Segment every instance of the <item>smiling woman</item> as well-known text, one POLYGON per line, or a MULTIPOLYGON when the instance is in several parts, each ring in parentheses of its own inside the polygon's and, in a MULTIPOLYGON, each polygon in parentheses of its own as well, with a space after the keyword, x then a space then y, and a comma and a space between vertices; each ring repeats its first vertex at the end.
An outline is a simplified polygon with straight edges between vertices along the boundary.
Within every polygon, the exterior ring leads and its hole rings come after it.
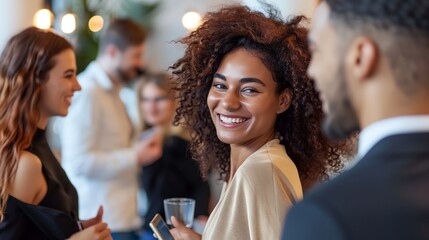
MULTIPOLYGON (((263 63, 258 56, 249 51, 244 48, 239 48, 228 53, 221 62, 220 66, 214 76, 212 86, 208 95, 207 102, 211 115, 211 117, 216 129, 218 138, 224 143, 232 145, 232 149, 240 148, 244 148, 251 152, 255 151, 263 145, 274 138, 275 132, 275 123, 277 115, 285 111, 289 106, 291 98, 291 91, 283 91, 280 95, 276 94, 276 85, 273 79, 271 72, 263 63)), ((241 165, 244 157, 236 157, 232 156, 231 159, 240 159, 232 164, 241 165)), ((233 166, 233 168, 238 168, 238 166, 233 166)))
POLYGON ((173 72, 177 77, 177 87, 179 91, 179 106, 177 110, 176 123, 182 123, 193 130, 191 149, 205 176, 210 168, 216 168, 225 182, 221 198, 210 216, 202 237, 177 222, 173 222, 176 228, 172 231, 177 239, 261 239, 279 239, 285 213, 292 204, 301 199, 303 194, 301 182, 305 189, 315 183, 328 179, 327 171, 340 169, 341 163, 339 156, 342 152, 342 147, 330 143, 324 138, 321 131, 322 107, 313 83, 306 75, 306 69, 311 58, 307 48, 307 29, 300 25, 305 17, 296 17, 285 23, 273 9, 267 9, 269 17, 243 6, 230 6, 206 15, 201 26, 179 42, 187 45, 186 54, 172 66, 173 72))
POLYGON ((48 117, 57 115, 64 116, 68 113, 68 108, 71 103, 71 98, 76 90, 80 89, 76 80, 76 73, 75 56, 72 49, 66 49, 55 56, 53 60, 56 64, 48 74, 47 79, 52 79, 45 82, 46 84, 41 85, 40 113, 42 119, 47 120, 48 117))
POLYGON ((66 116, 74 92, 81 89, 76 78, 76 67, 75 56, 72 46, 63 38, 51 32, 33 28, 28 28, 10 39, 3 52, 0 59, 0 239, 77 239, 93 239, 98 236, 102 239, 110 239, 109 230, 106 224, 101 222, 102 209, 94 219, 78 222, 78 201, 76 191, 52 153, 47 143, 45 132, 46 126, 49 116, 66 116), (79 232, 82 227, 87 228, 79 232))

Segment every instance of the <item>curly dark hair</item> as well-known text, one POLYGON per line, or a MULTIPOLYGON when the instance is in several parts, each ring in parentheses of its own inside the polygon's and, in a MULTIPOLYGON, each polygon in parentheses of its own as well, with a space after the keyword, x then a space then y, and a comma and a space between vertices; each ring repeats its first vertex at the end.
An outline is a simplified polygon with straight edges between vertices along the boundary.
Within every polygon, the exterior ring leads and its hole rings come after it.
POLYGON ((256 54, 273 74, 273 78, 277 84, 278 94, 286 89, 291 89, 293 95, 291 104, 288 110, 277 116, 275 127, 281 143, 285 146, 287 152, 297 167, 304 187, 309 186, 316 181, 322 181, 328 178, 327 171, 339 171, 343 166, 339 157, 342 152, 342 148, 331 145, 321 132, 321 123, 323 114, 318 94, 314 87, 314 82, 307 77, 306 70, 310 60, 310 54, 307 47, 307 29, 300 24, 306 19, 302 16, 291 18, 288 22, 284 22, 279 16, 278 11, 272 8, 267 8, 268 18, 261 12, 252 11, 247 7, 239 5, 232 5, 207 14, 203 19, 204 23, 194 32, 177 42, 187 45, 186 54, 170 67, 177 78, 177 87, 179 91, 179 104, 174 124, 182 124, 192 130, 191 151, 195 159, 199 161, 203 176, 207 177, 209 167, 216 167, 225 181, 229 178, 230 162, 230 146, 220 141, 216 136, 216 130, 211 118, 206 100, 212 83, 213 75, 217 70, 223 57, 234 49, 241 48, 251 51, 256 54))

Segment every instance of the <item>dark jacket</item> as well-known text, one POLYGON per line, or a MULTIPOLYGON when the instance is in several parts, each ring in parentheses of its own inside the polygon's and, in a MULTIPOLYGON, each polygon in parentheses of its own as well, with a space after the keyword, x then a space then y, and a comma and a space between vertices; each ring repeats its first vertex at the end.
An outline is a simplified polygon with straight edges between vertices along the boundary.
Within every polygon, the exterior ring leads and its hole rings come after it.
POLYGON ((353 168, 337 177, 331 181, 318 187, 305 196, 302 202, 292 207, 286 220, 283 239, 292 240, 317 239, 336 240, 343 239, 376 240, 387 239, 391 240, 400 239, 429 239, 429 133, 415 133, 390 136, 377 143, 353 168))

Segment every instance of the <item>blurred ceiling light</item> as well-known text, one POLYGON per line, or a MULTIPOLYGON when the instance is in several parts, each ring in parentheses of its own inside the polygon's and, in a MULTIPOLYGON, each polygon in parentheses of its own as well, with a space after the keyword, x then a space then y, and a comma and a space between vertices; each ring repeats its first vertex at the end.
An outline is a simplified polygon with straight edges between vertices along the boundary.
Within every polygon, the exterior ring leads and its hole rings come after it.
POLYGON ((33 21, 34 26, 41 29, 48 29, 52 26, 53 14, 50 10, 46 9, 39 9, 34 16, 33 21))
POLYGON ((76 29, 76 19, 74 14, 68 13, 63 16, 61 22, 61 29, 64 33, 69 34, 75 31, 76 29))
POLYGON ((104 25, 104 21, 102 17, 98 15, 91 17, 88 23, 88 25, 89 29, 93 32, 97 32, 101 30, 102 29, 104 25))
POLYGON ((182 23, 185 28, 190 31, 196 30, 201 23, 201 18, 200 14, 196 12, 191 11, 186 13, 185 13, 182 18, 182 23))

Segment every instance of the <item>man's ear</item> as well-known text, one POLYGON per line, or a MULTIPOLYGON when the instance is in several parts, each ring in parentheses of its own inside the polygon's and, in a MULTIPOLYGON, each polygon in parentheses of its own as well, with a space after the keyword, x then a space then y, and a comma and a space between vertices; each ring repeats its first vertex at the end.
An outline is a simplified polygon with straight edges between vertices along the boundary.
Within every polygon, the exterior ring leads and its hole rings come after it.
POLYGON ((353 42, 347 58, 350 61, 347 61, 351 70, 351 74, 356 78, 361 80, 369 78, 373 74, 376 69, 379 58, 379 50, 377 45, 371 38, 367 37, 357 37, 353 42))
POLYGON ((118 52, 118 48, 114 45, 112 44, 108 44, 106 47, 105 51, 107 55, 111 57, 115 57, 116 56, 118 52))
POLYGON ((291 103, 293 93, 292 95, 292 93, 291 89, 286 89, 280 93, 279 99, 279 101, 280 99, 278 108, 277 113, 280 114, 286 111, 289 107, 291 103))

